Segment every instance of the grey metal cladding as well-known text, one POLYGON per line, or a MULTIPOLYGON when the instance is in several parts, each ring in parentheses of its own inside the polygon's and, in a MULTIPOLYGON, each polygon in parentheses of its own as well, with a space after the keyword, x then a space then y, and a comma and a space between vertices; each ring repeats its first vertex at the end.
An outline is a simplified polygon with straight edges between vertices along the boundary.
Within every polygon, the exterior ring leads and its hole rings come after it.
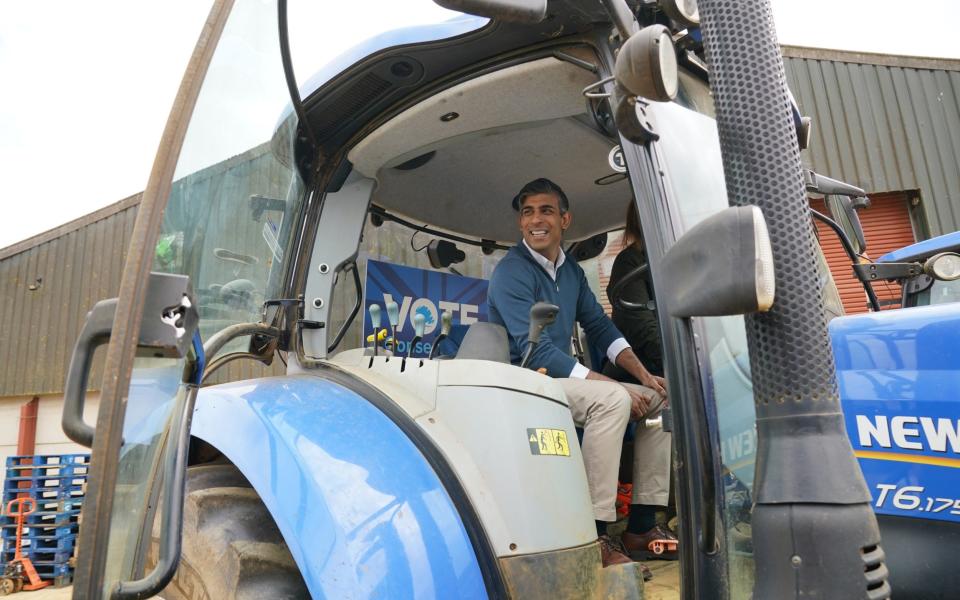
POLYGON ((818 172, 853 184, 872 192, 919 190, 925 217, 931 236, 960 230, 960 67, 960 60, 905 57, 783 46, 787 80, 803 114, 812 117, 814 130, 810 149, 804 153, 804 162, 818 172))
MULTIPOLYGON (((140 197, 133 196, 61 226, 0 250, 0 338, 0 396, 12 396, 60 393, 63 389, 64 379, 74 341, 82 326, 86 313, 97 300, 115 295, 118 288, 129 233, 140 197)), ((92 388, 97 388, 102 374, 102 358, 94 362, 90 380, 92 388)))

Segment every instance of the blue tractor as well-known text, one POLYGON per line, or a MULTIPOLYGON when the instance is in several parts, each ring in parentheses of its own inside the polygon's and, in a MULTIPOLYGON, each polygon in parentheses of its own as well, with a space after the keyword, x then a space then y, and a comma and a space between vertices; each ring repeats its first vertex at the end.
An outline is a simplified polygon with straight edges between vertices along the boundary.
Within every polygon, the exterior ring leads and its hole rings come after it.
POLYGON ((960 232, 925 240, 869 261, 862 259, 867 244, 855 210, 867 203, 862 190, 833 190, 838 194, 827 197, 835 229, 849 254, 854 273, 863 284, 872 312, 832 319, 829 328, 847 431, 872 495, 890 567, 897 574, 893 588, 915 598, 949 598, 960 585, 960 577, 953 571, 949 557, 960 551, 960 476, 960 407, 954 394, 960 383, 960 351, 955 341, 960 337, 960 296, 960 232), (901 308, 882 310, 872 288, 873 282, 892 281, 902 286, 901 308))
MULTIPOLYGON (((622 224, 628 203, 641 219, 672 404, 659 425, 672 431, 680 558, 672 598, 888 598, 890 586, 871 498, 844 427, 827 333, 823 278, 808 217, 799 154, 810 128, 792 109, 767 0, 646 1, 436 0, 449 9, 431 25, 391 28, 414 8, 406 2, 395 16, 323 3, 288 12, 286 1, 216 1, 175 102, 138 214, 118 298, 101 301, 90 312, 69 370, 63 427, 74 440, 92 447, 92 469, 80 536, 74 598, 436 598, 641 598, 645 588, 636 563, 602 568, 575 424, 557 381, 510 362, 502 330, 486 322, 477 284, 450 272, 481 278, 518 235, 507 203, 524 181, 547 176, 567 189, 575 219, 565 236, 584 250, 622 224), (93 351, 109 340, 97 424, 82 421, 83 393, 93 351), (222 369, 282 361, 284 374, 215 384, 222 369), (457 326, 467 329, 453 356, 437 343, 457 326), (746 424, 737 447, 722 435, 742 416, 746 424), (412 282, 393 267, 430 267, 412 282), (365 40, 356 31, 381 22, 385 32, 365 40), (754 456, 739 488, 724 485, 754 456)), ((548 326, 549 314, 533 311, 531 326, 548 326)))

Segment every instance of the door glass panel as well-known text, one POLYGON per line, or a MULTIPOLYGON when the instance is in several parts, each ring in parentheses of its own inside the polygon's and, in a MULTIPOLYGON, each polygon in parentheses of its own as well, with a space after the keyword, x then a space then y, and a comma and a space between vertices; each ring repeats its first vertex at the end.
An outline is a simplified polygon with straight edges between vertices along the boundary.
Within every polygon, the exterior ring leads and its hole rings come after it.
MULTIPOLYGON (((203 340, 230 324, 259 321, 263 300, 276 292, 279 270, 289 257, 287 246, 303 193, 302 183, 292 164, 290 144, 293 119, 281 119, 289 105, 278 42, 275 2, 245 1, 236 2, 210 64, 180 155, 155 252, 154 271, 189 275, 200 318, 203 340)), ((171 427, 185 408, 191 389, 183 383, 185 359, 136 358, 126 413, 104 586, 106 594, 119 579, 138 579, 156 558, 157 542, 152 543, 153 561, 143 555, 151 545, 153 517, 150 510, 158 504, 161 468, 168 449, 171 427)), ((240 339, 232 349, 243 349, 245 341, 240 339)))
MULTIPOLYGON (((750 514, 756 445, 755 410, 743 316, 728 316, 697 319, 708 356, 709 379, 705 396, 709 411, 711 403, 715 411, 721 444, 721 460, 723 467, 722 513, 727 538, 731 598, 750 598, 753 585, 753 564, 750 534, 750 514)), ((682 230, 686 231, 704 219, 728 206, 717 129, 709 102, 695 102, 707 96, 695 87, 700 84, 688 77, 681 81, 687 92, 680 95, 677 103, 652 105, 658 131, 664 132, 657 146, 669 168, 667 184, 682 230)))

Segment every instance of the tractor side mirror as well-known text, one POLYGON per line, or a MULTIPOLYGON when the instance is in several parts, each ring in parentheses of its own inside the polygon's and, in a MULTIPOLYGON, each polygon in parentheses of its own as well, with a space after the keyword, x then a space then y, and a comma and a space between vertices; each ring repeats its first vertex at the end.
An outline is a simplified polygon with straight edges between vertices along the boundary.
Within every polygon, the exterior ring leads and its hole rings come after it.
POLYGON ((759 206, 728 207, 702 221, 683 235, 667 252, 662 260, 662 271, 667 277, 658 296, 658 305, 675 317, 716 316, 742 314, 768 311, 773 304, 775 293, 773 254, 765 220, 759 206))
POLYGON ((830 195, 825 197, 825 201, 832 218, 838 223, 852 243, 857 254, 861 254, 866 250, 867 246, 861 222, 857 213, 857 208, 869 206, 869 199, 865 197, 858 198, 842 195, 830 195))
POLYGON ((811 170, 804 170, 804 176, 805 190, 810 193, 823 194, 831 218, 840 226, 853 246, 855 254, 862 254, 867 248, 862 226, 858 215, 856 211, 870 206, 870 201, 863 189, 816 173, 811 170))

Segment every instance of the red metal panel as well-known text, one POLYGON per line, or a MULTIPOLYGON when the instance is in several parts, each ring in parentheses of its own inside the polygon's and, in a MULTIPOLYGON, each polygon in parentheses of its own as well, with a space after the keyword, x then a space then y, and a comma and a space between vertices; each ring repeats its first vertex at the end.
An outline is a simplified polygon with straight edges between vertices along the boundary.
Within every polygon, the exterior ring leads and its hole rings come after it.
MULTIPOLYGON (((915 239, 909 213, 908 198, 904 192, 869 195, 872 203, 869 208, 860 210, 859 214, 867 243, 867 256, 878 257, 891 251, 915 243, 915 239)), ((869 311, 862 286, 853 275, 849 259, 833 231, 821 223, 816 222, 820 238, 820 242, 841 296, 845 310, 849 314, 869 311)), ((901 291, 899 284, 880 282, 873 285, 883 308, 894 308, 899 306, 901 291)), ((822 199, 811 199, 810 204, 814 209, 828 215, 822 199)))

